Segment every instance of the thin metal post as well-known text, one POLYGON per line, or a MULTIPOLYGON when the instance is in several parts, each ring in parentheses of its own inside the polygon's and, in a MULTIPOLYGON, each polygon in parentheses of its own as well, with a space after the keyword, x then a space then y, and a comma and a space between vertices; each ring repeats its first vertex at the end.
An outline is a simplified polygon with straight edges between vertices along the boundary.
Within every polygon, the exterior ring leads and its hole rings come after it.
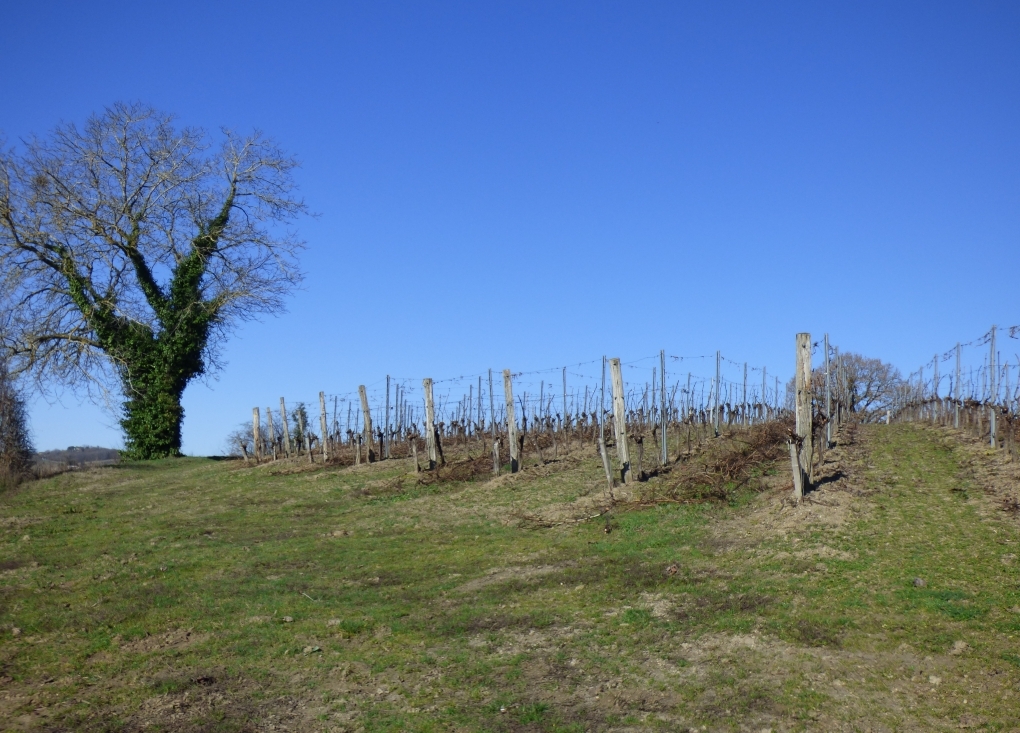
POLYGON ((830 380, 829 340, 827 332, 824 336, 824 359, 825 381, 826 405, 826 442, 825 447, 829 448, 832 443, 831 395, 830 380))
POLYGON ((383 459, 390 459, 390 429, 391 425, 390 418, 390 398, 391 380, 390 375, 386 375, 386 396, 385 409, 384 430, 383 459))
POLYGON ((994 324, 991 329, 989 367, 989 407, 990 415, 989 419, 990 435, 990 446, 997 447, 995 403, 998 391, 996 361, 996 327, 994 324))
POLYGON ((720 433, 721 416, 720 411, 721 375, 721 351, 717 350, 716 359, 715 399, 714 406, 714 433, 717 438, 720 433))
POLYGON ((666 397, 666 369, 665 352, 661 349, 660 354, 660 410, 661 454, 660 464, 665 466, 668 462, 667 441, 666 397))
POLYGON ((955 401, 954 428, 958 429, 960 426, 960 419, 961 397, 962 393, 961 388, 961 349, 959 341, 956 346, 956 364, 954 390, 955 394, 955 401))
POLYGON ((488 375, 490 404, 490 428, 494 438, 496 434, 496 423, 494 415, 494 393, 492 372, 491 367, 488 371, 488 375))
POLYGON ((746 361, 744 364, 744 374, 742 400, 742 423, 745 427, 748 423, 747 406, 747 389, 748 367, 746 361))

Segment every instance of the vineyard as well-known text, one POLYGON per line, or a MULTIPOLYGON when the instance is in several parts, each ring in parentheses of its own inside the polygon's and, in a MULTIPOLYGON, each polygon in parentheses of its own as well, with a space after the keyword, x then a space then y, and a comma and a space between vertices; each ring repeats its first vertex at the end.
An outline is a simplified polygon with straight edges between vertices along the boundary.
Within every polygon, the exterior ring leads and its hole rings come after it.
MULTIPOLYGON (((1014 364, 1004 360, 995 340, 1000 330, 994 326, 984 335, 943 354, 904 379, 892 370, 877 375, 858 354, 841 355, 827 335, 817 343, 807 334, 798 335, 795 378, 783 383, 764 368, 716 355, 678 356, 665 354, 626 362, 613 358, 530 372, 501 371, 439 380, 392 378, 347 394, 318 393, 318 433, 308 412, 313 401, 297 401, 288 420, 287 399, 280 397, 278 410, 254 408, 251 432, 235 431, 229 447, 251 460, 298 458, 341 466, 390 459, 412 459, 416 471, 445 468, 451 445, 477 470, 487 455, 492 474, 517 471, 529 456, 541 463, 572 445, 595 445, 602 462, 608 487, 643 478, 691 455, 723 430, 786 422, 795 462, 802 462, 804 483, 832 440, 833 432, 851 418, 859 422, 923 421, 965 429, 1014 454, 1020 409, 1020 355, 1014 364), (714 376, 694 372, 714 363, 714 376), (801 460, 795 455, 805 448, 810 456, 801 460), (953 371, 939 366, 954 359, 953 371)), ((1010 339, 1017 339, 1020 325, 1001 331, 1010 339)))
POLYGON ((453 380, 391 383, 345 396, 322 394, 318 421, 296 399, 244 426, 235 460, 172 459, 87 468, 24 484, 0 498, 0 729, 16 731, 320 731, 324 733, 461 730, 568 733, 651 730, 806 731, 1016 729, 1020 679, 1019 470, 1011 454, 1014 375, 991 351, 992 333, 961 350, 961 380, 927 369, 904 379, 888 367, 799 334, 794 342, 795 377, 786 383, 718 355, 700 358, 710 376, 688 374, 667 354, 631 364, 609 359, 549 373, 496 373, 453 380), (996 357, 967 366, 967 349, 996 357))

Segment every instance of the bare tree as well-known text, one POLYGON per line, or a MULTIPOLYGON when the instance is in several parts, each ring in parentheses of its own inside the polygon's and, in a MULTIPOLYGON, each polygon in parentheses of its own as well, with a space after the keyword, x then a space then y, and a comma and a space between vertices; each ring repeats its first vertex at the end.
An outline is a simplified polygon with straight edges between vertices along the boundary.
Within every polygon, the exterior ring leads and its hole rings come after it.
POLYGON ((116 385, 124 395, 122 421, 129 456, 148 458, 179 454, 183 413, 180 400, 187 383, 218 365, 218 348, 238 322, 282 309, 283 299, 300 280, 295 256, 303 244, 285 227, 306 211, 291 179, 296 162, 259 132, 244 137, 225 129, 216 148, 202 130, 175 127, 173 117, 141 104, 117 104, 90 118, 82 129, 68 123, 55 128, 46 138, 25 140, 20 151, 0 144, 0 290, 4 315, 2 347, 15 374, 30 375, 44 391, 56 384, 85 389, 93 397, 116 385))
POLYGON ((901 374, 896 367, 879 359, 867 357, 852 352, 842 355, 844 368, 846 368, 848 409, 864 422, 878 418, 892 403, 897 386, 902 382, 901 374))
MULTIPOLYGON (((892 403, 902 378, 898 368, 879 359, 850 352, 840 355, 846 372, 847 402, 846 408, 855 415, 857 420, 864 422, 880 419, 892 403)), ((812 397, 816 408, 824 411, 825 399, 825 381, 824 366, 818 365, 812 369, 812 397)), ((794 409, 795 380, 791 378, 787 384, 787 409, 794 409)), ((829 365, 832 372, 832 392, 835 400, 838 392, 836 363, 829 365)))

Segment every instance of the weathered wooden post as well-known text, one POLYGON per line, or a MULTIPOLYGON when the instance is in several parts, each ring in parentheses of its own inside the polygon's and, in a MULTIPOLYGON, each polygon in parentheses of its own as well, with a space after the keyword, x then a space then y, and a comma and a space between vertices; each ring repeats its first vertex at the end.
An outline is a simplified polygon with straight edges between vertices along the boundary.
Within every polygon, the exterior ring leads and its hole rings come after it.
POLYGON ((514 404, 512 388, 512 377, 509 369, 504 369, 503 374, 505 398, 507 422, 508 438, 510 453, 510 461, 511 473, 517 473, 520 469, 519 456, 519 449, 514 409, 514 404))
POLYGON ((326 405, 324 392, 320 391, 319 395, 320 411, 320 427, 322 435, 321 446, 323 460, 324 464, 329 458, 328 443, 329 445, 326 405))
POLYGON ((621 465, 621 481, 626 484, 632 482, 632 476, 626 420, 626 407, 620 358, 610 358, 609 363, 610 367, 616 447, 617 455, 621 465))
POLYGON ((255 407, 253 410, 253 451, 256 463, 260 462, 261 456, 260 416, 259 408, 255 407))
POLYGON ((369 463, 375 462, 375 452, 373 448, 373 440, 372 421, 368 401, 366 389, 364 385, 359 385, 359 393, 363 417, 363 441, 367 446, 367 459, 369 463))
POLYGON ((435 417, 433 395, 433 380, 430 378, 426 378, 422 381, 425 403, 425 435, 428 465, 428 470, 435 470, 438 460, 435 439, 435 417))
POLYGON ((267 407, 266 415, 267 419, 267 424, 269 436, 269 441, 271 448, 272 457, 274 461, 277 459, 277 453, 275 433, 274 423, 271 409, 267 407))
POLYGON ((284 428, 284 449, 287 453, 287 457, 291 458, 291 429, 287 423, 287 406, 284 402, 284 398, 279 398, 279 422, 284 428))
POLYGON ((812 429, 811 339, 809 333, 799 333, 796 338, 795 413, 796 431, 798 442, 797 465, 795 469, 799 471, 800 479, 800 489, 798 493, 795 480, 795 498, 800 499, 805 490, 810 487, 813 458, 812 429))

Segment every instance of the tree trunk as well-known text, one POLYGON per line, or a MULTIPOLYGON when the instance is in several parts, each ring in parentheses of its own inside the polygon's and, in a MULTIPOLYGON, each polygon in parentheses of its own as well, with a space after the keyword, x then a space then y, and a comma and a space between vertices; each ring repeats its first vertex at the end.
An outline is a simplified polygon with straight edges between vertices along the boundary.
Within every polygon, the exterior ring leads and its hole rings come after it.
POLYGON ((183 386, 178 387, 164 370, 158 368, 140 369, 131 369, 131 380, 125 379, 125 391, 129 398, 123 403, 124 413, 121 425, 125 433, 126 455, 138 459, 150 459, 180 456, 182 426, 184 411, 181 402, 183 386))
POLYGON ((134 392, 132 397, 123 403, 125 415, 120 424, 125 432, 125 447, 127 456, 139 459, 154 459, 181 455, 181 430, 184 413, 181 403, 181 394, 172 390, 148 389, 144 395, 134 392))

